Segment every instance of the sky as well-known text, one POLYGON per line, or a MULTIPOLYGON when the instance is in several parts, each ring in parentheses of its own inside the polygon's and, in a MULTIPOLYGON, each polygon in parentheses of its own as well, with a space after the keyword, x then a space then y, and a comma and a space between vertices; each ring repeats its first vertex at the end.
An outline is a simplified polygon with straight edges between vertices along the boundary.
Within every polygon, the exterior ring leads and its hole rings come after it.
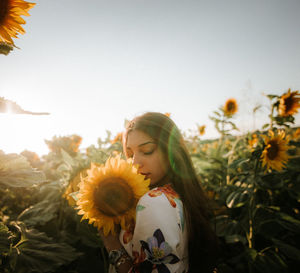
MULTIPOLYGON (((57 136, 77 134, 83 138, 82 149, 96 143, 98 138, 105 138, 107 129, 114 135, 123 130, 125 120, 148 111, 170 112, 171 117, 182 131, 193 133, 197 131, 197 124, 207 126, 205 138, 214 138, 218 135, 209 116, 230 98, 235 98, 240 106, 234 120, 242 133, 256 129, 266 122, 270 104, 264 94, 284 94, 290 87, 292 91, 300 89, 300 25, 299 20, 300 0, 253 0, 249 1, 231 0, 192 1, 174 0, 46 0, 34 1, 36 5, 30 12, 31 17, 24 17, 26 34, 14 40, 19 49, 15 49, 8 56, 0 55, 0 96, 16 102, 26 110, 41 112, 50 112, 50 116, 36 116, 0 114, 0 149, 8 153, 18 153, 26 149, 42 155, 49 152, 44 140, 57 136), (254 117, 251 109, 262 104, 261 109, 254 117)), ((300 116, 298 112, 295 127, 300 125, 300 116)))

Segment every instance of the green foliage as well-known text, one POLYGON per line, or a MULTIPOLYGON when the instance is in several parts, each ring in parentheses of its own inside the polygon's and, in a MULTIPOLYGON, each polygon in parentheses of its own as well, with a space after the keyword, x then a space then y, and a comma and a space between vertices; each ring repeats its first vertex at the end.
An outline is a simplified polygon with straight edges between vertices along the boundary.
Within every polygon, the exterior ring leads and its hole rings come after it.
MULTIPOLYGON (((187 146, 190 152, 196 170, 206 191, 211 198, 215 211, 214 224, 216 232, 220 240, 221 252, 217 267, 220 273, 233 273, 298 272, 300 264, 300 200, 300 138, 295 136, 295 129, 289 126, 295 121, 292 116, 284 117, 274 116, 280 96, 268 95, 272 103, 272 112, 270 116, 270 124, 266 124, 262 130, 238 136, 232 136, 231 132, 238 129, 232 120, 232 116, 226 116, 221 107, 211 118, 220 134, 221 138, 213 140, 200 140, 199 135, 186 138, 187 146), (288 152, 290 157, 286 167, 280 172, 266 169, 262 164, 262 154, 266 146, 264 142, 265 128, 271 129, 275 126, 284 128, 290 139, 288 152)), ((110 131, 104 140, 99 139, 97 147, 93 145, 81 152, 79 148, 81 138, 77 136, 56 137, 46 142, 51 151, 40 160, 28 151, 22 155, 0 153, 0 273, 51 272, 62 273, 107 272, 107 255, 96 229, 85 221, 81 221, 71 201, 77 190, 78 174, 90 166, 91 162, 104 163, 109 156, 123 152, 120 141, 112 141, 110 131)))
MULTIPOLYGON (((257 143, 255 148, 249 146, 250 135, 235 137, 229 136, 221 138, 215 148, 211 145, 205 153, 192 154, 193 160, 201 178, 203 185, 208 193, 212 193, 216 208, 215 228, 221 242, 222 252, 218 266, 219 272, 295 272, 299 269, 300 221, 299 207, 300 193, 300 167, 299 146, 300 141, 296 139, 291 140, 289 153, 292 157, 284 170, 280 172, 268 170, 262 167, 261 160, 262 151, 265 147, 262 136, 267 133, 257 131, 257 143)), ((206 144, 199 142, 198 152, 206 144)), ((287 132, 292 138, 293 130, 287 132)))

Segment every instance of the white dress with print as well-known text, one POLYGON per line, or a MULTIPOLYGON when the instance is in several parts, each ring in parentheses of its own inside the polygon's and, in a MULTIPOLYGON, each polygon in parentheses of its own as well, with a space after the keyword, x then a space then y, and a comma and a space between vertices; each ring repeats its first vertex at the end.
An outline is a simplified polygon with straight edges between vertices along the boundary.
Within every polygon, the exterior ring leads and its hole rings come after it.
MULTIPOLYGON (((187 236, 182 203, 178 195, 172 188, 170 184, 150 190, 139 201, 136 208, 136 223, 132 225, 131 230, 121 230, 120 237, 120 241, 133 260, 133 267, 128 271, 131 273, 186 273, 188 269, 187 236)), ((109 273, 115 272, 114 268, 110 267, 109 273)))

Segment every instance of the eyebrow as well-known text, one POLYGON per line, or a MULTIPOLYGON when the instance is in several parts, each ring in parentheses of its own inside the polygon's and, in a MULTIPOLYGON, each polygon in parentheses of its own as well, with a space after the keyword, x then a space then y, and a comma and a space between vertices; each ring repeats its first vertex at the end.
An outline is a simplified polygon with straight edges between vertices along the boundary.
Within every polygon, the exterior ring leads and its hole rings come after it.
MULTIPOLYGON (((149 141, 138 145, 138 147, 141 147, 148 144, 156 144, 156 143, 152 141, 149 141)), ((126 147, 128 149, 132 149, 130 147, 126 147)))

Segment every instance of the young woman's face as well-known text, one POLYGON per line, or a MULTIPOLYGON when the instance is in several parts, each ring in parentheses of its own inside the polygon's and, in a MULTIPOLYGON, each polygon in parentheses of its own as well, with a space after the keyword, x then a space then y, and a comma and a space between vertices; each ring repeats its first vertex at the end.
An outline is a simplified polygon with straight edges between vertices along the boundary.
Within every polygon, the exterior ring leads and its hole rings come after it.
POLYGON ((151 137, 141 131, 137 130, 133 130, 128 133, 127 139, 127 143, 126 148, 127 156, 133 158, 133 163, 138 164, 139 168, 138 167, 138 172, 146 176, 146 178, 150 178, 150 184, 153 186, 158 182, 166 175, 167 171, 167 165, 163 155, 161 151, 158 146, 151 137))

